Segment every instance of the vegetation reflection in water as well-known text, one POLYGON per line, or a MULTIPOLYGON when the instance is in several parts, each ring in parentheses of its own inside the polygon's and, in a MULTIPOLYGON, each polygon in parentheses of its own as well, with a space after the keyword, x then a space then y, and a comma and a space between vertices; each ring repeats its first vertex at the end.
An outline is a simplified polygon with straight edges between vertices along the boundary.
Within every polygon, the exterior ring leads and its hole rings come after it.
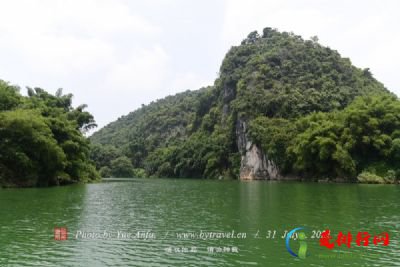
MULTIPOLYGON (((397 262, 399 242, 399 204, 400 190, 397 186, 355 185, 303 183, 217 181, 175 179, 134 179, 130 181, 109 181, 104 183, 39 189, 0 189, 0 207, 2 214, 0 225, 0 266, 195 266, 356 266, 395 266, 397 262), (307 238, 309 256, 304 259, 295 258, 286 251, 284 235, 287 231, 303 225, 312 231, 330 229, 336 237, 337 231, 350 232, 366 231, 375 234, 385 231, 390 232, 390 246, 346 247, 337 247, 332 251, 319 246, 318 239, 307 238), (246 233, 246 238, 208 238, 204 234, 200 239, 196 235, 183 237, 183 233, 233 233, 246 233), (54 241, 53 227, 66 227, 68 231, 68 241, 54 241), (110 237, 84 238, 75 236, 79 232, 110 233, 110 237), (145 238, 146 231, 155 235, 145 238), (142 234, 141 238, 134 236, 138 231, 142 234), (270 231, 276 231, 273 239, 270 231), (214 254, 209 251, 211 247, 215 249, 214 254), (132 236, 121 236, 128 233, 132 236)), ((292 240, 293 251, 298 249, 297 240, 292 240)))

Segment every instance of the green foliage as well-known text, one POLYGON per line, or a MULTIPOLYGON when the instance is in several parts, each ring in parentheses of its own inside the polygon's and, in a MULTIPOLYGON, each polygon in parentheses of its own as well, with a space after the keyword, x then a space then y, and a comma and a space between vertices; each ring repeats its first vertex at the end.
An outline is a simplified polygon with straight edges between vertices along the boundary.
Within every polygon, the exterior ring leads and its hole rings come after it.
POLYGON ((96 164, 96 168, 100 169, 103 167, 110 167, 111 163, 111 161, 121 156, 122 156, 122 154, 120 150, 119 150, 115 147, 111 145, 103 145, 105 146, 98 144, 92 144, 90 148, 90 157, 96 164))
POLYGON ((362 183, 374 183, 381 184, 386 183, 385 179, 384 178, 373 173, 366 171, 364 171, 357 176, 357 180, 362 183))
POLYGON ((330 175, 335 177, 352 176, 355 174, 355 164, 345 146, 347 145, 341 143, 340 137, 343 127, 341 120, 336 118, 338 113, 335 112, 326 114, 320 113, 315 114, 299 119, 298 126, 298 133, 288 148, 288 153, 294 161, 293 166, 294 170, 310 177, 315 176, 323 176, 330 175))
POLYGON ((357 180, 361 183, 380 184, 390 184, 395 182, 395 175, 394 171, 389 171, 387 175, 383 177, 371 172, 368 171, 364 171, 357 176, 357 180))
POLYGON ((232 106, 239 116, 252 119, 261 115, 272 117, 294 118, 316 111, 328 111, 344 108, 357 96, 367 93, 377 93, 385 90, 382 84, 376 81, 369 72, 352 66, 349 59, 340 57, 338 52, 329 48, 321 46, 315 38, 305 41, 299 36, 285 32, 281 33, 267 27, 261 37, 255 32, 251 33, 247 39, 243 41, 241 46, 233 47, 228 53, 222 64, 221 71, 224 83, 236 88, 236 97, 232 102, 232 106))
POLYGON ((216 124, 221 121, 220 110, 213 105, 217 97, 215 88, 210 87, 193 92, 189 91, 154 102, 130 114, 107 126, 91 137, 92 142, 91 159, 95 161, 98 169, 104 166, 109 167, 113 176, 114 174, 110 161, 122 155, 129 157, 133 168, 131 176, 142 177, 147 176, 170 177, 203 177, 216 178, 222 174, 226 176, 232 176, 231 171, 228 166, 233 159, 230 151, 232 138, 221 130, 217 130, 216 124))
POLYGON ((172 146, 159 148, 152 152, 147 158, 145 162, 145 168, 148 173, 153 174, 159 177, 168 177, 217 178, 221 175, 228 176, 233 176, 229 172, 233 162, 229 152, 229 140, 226 135, 214 133, 211 137, 204 132, 197 132, 189 137, 189 139, 180 146, 172 146))
POLYGON ((0 81, 0 112, 14 109, 19 105, 21 104, 21 97, 19 94, 19 88, 15 86, 12 86, 5 82, 1 80, 0 81))
POLYGON ((346 177, 353 180, 359 172, 370 166, 380 166, 376 163, 385 162, 384 167, 380 167, 373 171, 368 171, 386 176, 388 167, 395 170, 400 168, 399 161, 397 160, 398 140, 391 137, 395 137, 400 125, 400 102, 396 97, 388 95, 359 97, 344 110, 339 112, 313 114, 299 119, 296 123, 298 132, 296 136, 287 148, 288 154, 294 159, 293 166, 296 171, 312 176, 327 175, 333 177, 346 177))
POLYGON ((129 157, 133 169, 143 169, 146 176, 204 178, 238 177, 240 164, 237 127, 239 120, 248 122, 247 135, 263 149, 269 159, 275 162, 283 173, 294 173, 311 177, 325 176, 346 177, 352 181, 366 166, 378 160, 388 159, 393 166, 400 158, 400 129, 397 124, 397 103, 380 82, 376 81, 368 69, 360 69, 353 66, 349 59, 341 57, 338 52, 319 44, 317 36, 308 41, 291 33, 277 31, 270 28, 264 28, 262 35, 252 31, 240 46, 232 47, 223 61, 217 78, 213 86, 194 91, 188 91, 156 101, 120 118, 94 134, 90 139, 97 145, 92 148, 92 158, 99 168, 106 165, 112 171, 110 161, 122 156, 129 157), (361 98, 345 109, 356 97, 368 94, 380 94, 388 96, 361 98), (382 105, 389 105, 384 111, 382 105))
POLYGON ((115 159, 110 162, 111 175, 112 177, 123 178, 127 178, 132 177, 134 173, 133 171, 133 167, 131 162, 130 159, 125 156, 122 156, 115 159))
POLYGON ((15 88, 0 80, 0 95, 6 98, 1 98, 0 125, 0 183, 9 186, 43 186, 63 184, 77 182, 86 182, 98 178, 97 172, 89 159, 89 143, 80 130, 87 128, 93 121, 91 114, 87 119, 77 120, 80 111, 71 107, 71 101, 72 95, 63 96, 60 89, 55 97, 41 89, 28 89, 28 97, 21 96, 15 88))
POLYGON ((264 152, 268 155, 269 159, 273 160, 280 167, 283 172, 288 172, 291 168, 290 164, 291 164, 290 160, 287 156, 286 150, 292 140, 295 136, 296 132, 293 121, 285 119, 279 118, 271 118, 260 116, 250 122, 249 128, 249 132, 250 136, 255 143, 260 144, 264 152))
POLYGON ((249 132, 252 139, 262 147, 264 151, 279 167, 283 173, 294 173, 309 178, 332 177, 346 178, 349 180, 354 181, 358 174, 363 171, 388 179, 395 179, 400 168, 399 157, 400 141, 399 137, 400 119, 400 101, 394 96, 387 94, 367 96, 358 98, 344 110, 325 113, 319 112, 290 120, 279 118, 269 118, 261 116, 251 121, 249 132))
POLYGON ((147 174, 145 170, 141 168, 137 168, 133 170, 133 176, 136 178, 146 178, 147 176, 147 174))
POLYGON ((16 111, 1 112, 0 117, 0 149, 1 153, 0 158, 0 174, 8 183, 12 182, 20 186, 29 186, 40 185, 48 183, 54 183, 57 176, 57 171, 65 169, 66 156, 56 142, 52 137, 52 133, 44 118, 39 116, 31 110, 18 110, 16 111))
POLYGON ((108 178, 112 177, 112 173, 111 169, 107 166, 104 166, 99 169, 99 173, 102 178, 108 178))
POLYGON ((141 163, 141 159, 147 156, 147 152, 165 144, 185 139, 191 132, 199 127, 201 122, 201 117, 208 112, 209 106, 212 102, 214 91, 212 87, 208 87, 195 91, 188 91, 153 102, 148 105, 144 105, 138 110, 120 118, 94 134, 90 139, 97 144, 111 144, 117 147, 125 146, 124 150, 128 154, 130 152, 134 162, 141 163))

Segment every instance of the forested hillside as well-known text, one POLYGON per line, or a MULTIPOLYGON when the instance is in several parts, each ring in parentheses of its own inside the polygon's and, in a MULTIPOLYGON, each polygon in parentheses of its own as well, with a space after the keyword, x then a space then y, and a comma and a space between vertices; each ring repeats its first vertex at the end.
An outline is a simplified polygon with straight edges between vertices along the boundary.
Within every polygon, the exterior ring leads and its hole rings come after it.
POLYGON ((72 94, 63 95, 60 88, 54 96, 39 88, 28 88, 28 96, 21 96, 20 88, 0 80, 0 186, 18 186, 22 187, 35 186, 44 186, 65 184, 95 180, 99 177, 94 165, 89 159, 89 143, 83 133, 95 126, 94 117, 83 109, 87 106, 83 105, 72 108, 72 94))
POLYGON ((358 178, 365 181, 378 180, 393 181, 400 177, 400 168, 398 164, 399 153, 399 101, 376 80, 368 69, 360 69, 352 65, 349 59, 341 57, 337 51, 319 44, 316 36, 307 41, 294 34, 265 28, 261 35, 254 31, 239 45, 231 48, 222 63, 218 77, 212 86, 195 91, 189 91, 161 99, 124 116, 92 135, 92 158, 103 176, 141 176, 207 178, 278 179, 289 177, 313 180, 323 178, 354 181, 358 178))

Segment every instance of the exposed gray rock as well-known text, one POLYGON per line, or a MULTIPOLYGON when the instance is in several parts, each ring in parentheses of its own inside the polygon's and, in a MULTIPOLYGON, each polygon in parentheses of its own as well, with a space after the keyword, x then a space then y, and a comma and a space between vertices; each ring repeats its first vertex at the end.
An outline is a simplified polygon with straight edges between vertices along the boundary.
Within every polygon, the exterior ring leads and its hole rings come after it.
MULTIPOLYGON (((275 163, 267 158, 267 157, 260 147, 249 138, 247 131, 247 123, 245 118, 239 118, 236 122, 236 138, 238 149, 241 155, 240 179, 245 180, 249 180, 280 179, 281 177, 279 170, 275 163)), ((230 84, 224 83, 223 99, 222 118, 222 123, 226 124, 226 119, 230 111, 230 103, 235 97, 235 84, 230 84)))
POLYGON ((245 180, 259 180, 268 178, 267 168, 267 164, 264 156, 261 150, 255 145, 248 142, 246 149, 249 144, 250 149, 246 150, 244 154, 242 154, 241 158, 240 179, 245 180))
POLYGON ((268 159, 264 152, 254 143, 250 139, 247 133, 247 125, 246 121, 242 119, 238 119, 236 126, 236 133, 238 149, 241 154, 241 158, 240 177, 241 180, 258 180, 271 179, 276 180, 281 178, 281 176, 278 168, 274 162, 268 159))

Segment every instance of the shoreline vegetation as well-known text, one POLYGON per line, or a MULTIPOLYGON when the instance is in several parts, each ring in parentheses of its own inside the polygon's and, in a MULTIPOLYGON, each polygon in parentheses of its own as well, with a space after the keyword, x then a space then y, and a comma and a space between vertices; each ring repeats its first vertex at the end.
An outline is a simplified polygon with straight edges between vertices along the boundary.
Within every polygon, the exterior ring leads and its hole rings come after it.
POLYGON ((154 177, 208 179, 273 180, 294 180, 324 182, 371 183, 397 184, 400 180, 400 100, 375 79, 369 69, 360 69, 352 65, 348 58, 342 58, 338 52, 320 44, 316 36, 307 41, 297 35, 266 27, 262 33, 252 32, 238 45, 231 48, 223 60, 218 77, 212 86, 176 94, 148 104, 104 127, 88 138, 83 134, 96 126, 93 116, 85 110, 86 105, 72 107, 72 94, 63 94, 61 88, 53 95, 40 88, 27 88, 27 96, 21 96, 19 87, 0 80, 0 186, 28 187, 61 185, 99 181, 101 177, 154 177))
MULTIPOLYGON (((297 182, 318 183, 322 183, 353 184, 390 184, 394 185, 396 184, 400 184, 400 180, 388 180, 384 178, 379 176, 374 175, 371 179, 360 180, 358 179, 354 181, 349 181, 343 178, 333 178, 308 179, 299 177, 293 178, 295 177, 283 177, 278 180, 250 180, 228 179, 201 179, 199 178, 195 180, 213 180, 235 181, 250 182, 254 181, 265 182, 297 182)), ((103 181, 127 181, 137 179, 186 179, 184 178, 160 177, 156 177, 105 177, 101 178, 100 182, 103 181)), ((192 178, 185 178, 188 179, 194 179, 192 178)))
POLYGON ((21 96, 20 88, 0 80, 0 187, 41 187, 94 181, 101 179, 89 157, 90 144, 83 133, 96 126, 93 116, 85 110, 86 105, 81 105, 76 108, 72 107, 72 94, 63 95, 62 88, 53 95, 40 88, 27 88, 27 96, 21 96))

